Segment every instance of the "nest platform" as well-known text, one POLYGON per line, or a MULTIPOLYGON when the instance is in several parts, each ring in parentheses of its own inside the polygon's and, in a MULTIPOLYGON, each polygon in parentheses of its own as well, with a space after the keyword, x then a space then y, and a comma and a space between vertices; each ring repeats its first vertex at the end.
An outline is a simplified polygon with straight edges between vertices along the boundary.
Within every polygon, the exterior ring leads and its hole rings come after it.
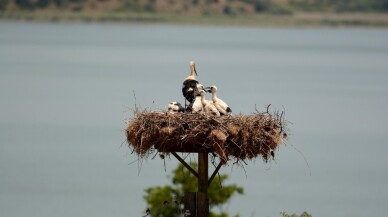
POLYGON ((135 111, 132 119, 128 121, 128 126, 125 130, 128 143, 131 148, 142 158, 147 157, 154 151, 171 153, 178 152, 201 153, 205 152, 217 154, 223 164, 232 159, 239 160, 253 159, 261 156, 265 161, 269 160, 271 156, 274 157, 274 152, 287 136, 285 123, 283 113, 276 112, 271 114, 268 112, 257 112, 250 115, 239 115, 214 117, 197 114, 182 113, 172 114, 143 110, 145 111, 135 111))

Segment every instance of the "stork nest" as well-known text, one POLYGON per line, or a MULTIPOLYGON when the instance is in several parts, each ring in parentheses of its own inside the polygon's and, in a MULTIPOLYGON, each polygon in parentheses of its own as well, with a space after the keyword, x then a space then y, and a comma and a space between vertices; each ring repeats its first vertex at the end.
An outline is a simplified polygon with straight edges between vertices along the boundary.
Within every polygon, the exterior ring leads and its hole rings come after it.
POLYGON ((286 130, 286 123, 282 112, 269 113, 267 107, 267 112, 256 112, 250 115, 241 115, 214 117, 197 114, 182 113, 172 114, 168 114, 163 112, 141 111, 135 111, 133 119, 129 121, 128 126, 125 131, 129 146, 133 148, 134 152, 143 158, 149 156, 155 149, 161 152, 207 152, 217 154, 224 164, 233 158, 237 160, 253 159, 261 155, 263 159, 267 162, 271 156, 274 157, 274 151, 279 145, 283 143, 287 135, 286 130))

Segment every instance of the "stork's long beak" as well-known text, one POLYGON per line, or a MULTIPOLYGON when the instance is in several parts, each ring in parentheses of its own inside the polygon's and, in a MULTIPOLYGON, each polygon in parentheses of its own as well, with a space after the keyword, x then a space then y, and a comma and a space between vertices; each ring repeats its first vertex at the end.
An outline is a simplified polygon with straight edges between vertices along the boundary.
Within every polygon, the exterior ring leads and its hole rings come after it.
POLYGON ((204 87, 204 90, 207 92, 211 92, 211 87, 204 87))
POLYGON ((196 65, 193 65, 193 69, 195 73, 196 76, 198 76, 195 66, 196 65))

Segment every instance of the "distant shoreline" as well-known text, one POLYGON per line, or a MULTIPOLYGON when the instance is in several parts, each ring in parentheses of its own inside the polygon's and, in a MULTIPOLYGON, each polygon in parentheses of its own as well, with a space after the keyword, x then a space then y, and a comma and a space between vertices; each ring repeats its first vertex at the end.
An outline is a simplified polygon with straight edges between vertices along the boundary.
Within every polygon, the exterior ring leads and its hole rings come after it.
POLYGON ((31 12, 27 11, 18 11, 14 12, 0 12, 0 21, 13 21, 36 22, 71 23, 75 22, 96 23, 148 23, 152 24, 159 23, 185 25, 206 25, 229 26, 246 26, 269 27, 363 27, 388 28, 388 14, 380 13, 328 13, 312 12, 308 13, 304 12, 295 13, 291 15, 278 15, 268 14, 246 15, 229 16, 223 15, 194 16, 171 14, 149 13, 124 13, 116 12, 94 13, 46 11, 31 12))

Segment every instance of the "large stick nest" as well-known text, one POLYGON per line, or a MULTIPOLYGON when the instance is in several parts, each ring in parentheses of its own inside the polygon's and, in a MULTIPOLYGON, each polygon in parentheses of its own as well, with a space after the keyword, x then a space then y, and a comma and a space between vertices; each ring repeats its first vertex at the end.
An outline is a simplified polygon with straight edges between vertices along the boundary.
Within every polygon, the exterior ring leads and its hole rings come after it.
POLYGON ((150 153, 156 149, 160 152, 207 152, 216 153, 220 158, 223 163, 225 163, 232 158, 239 160, 252 159, 261 155, 265 161, 269 160, 270 156, 274 157, 274 151, 279 145, 283 143, 286 136, 285 123, 283 113, 276 112, 272 114, 269 113, 267 107, 267 112, 259 112, 249 115, 241 115, 214 117, 197 114, 181 113, 173 114, 169 114, 161 112, 141 111, 135 110, 133 119, 129 121, 127 129, 125 130, 128 143, 140 157, 148 157, 150 153))

